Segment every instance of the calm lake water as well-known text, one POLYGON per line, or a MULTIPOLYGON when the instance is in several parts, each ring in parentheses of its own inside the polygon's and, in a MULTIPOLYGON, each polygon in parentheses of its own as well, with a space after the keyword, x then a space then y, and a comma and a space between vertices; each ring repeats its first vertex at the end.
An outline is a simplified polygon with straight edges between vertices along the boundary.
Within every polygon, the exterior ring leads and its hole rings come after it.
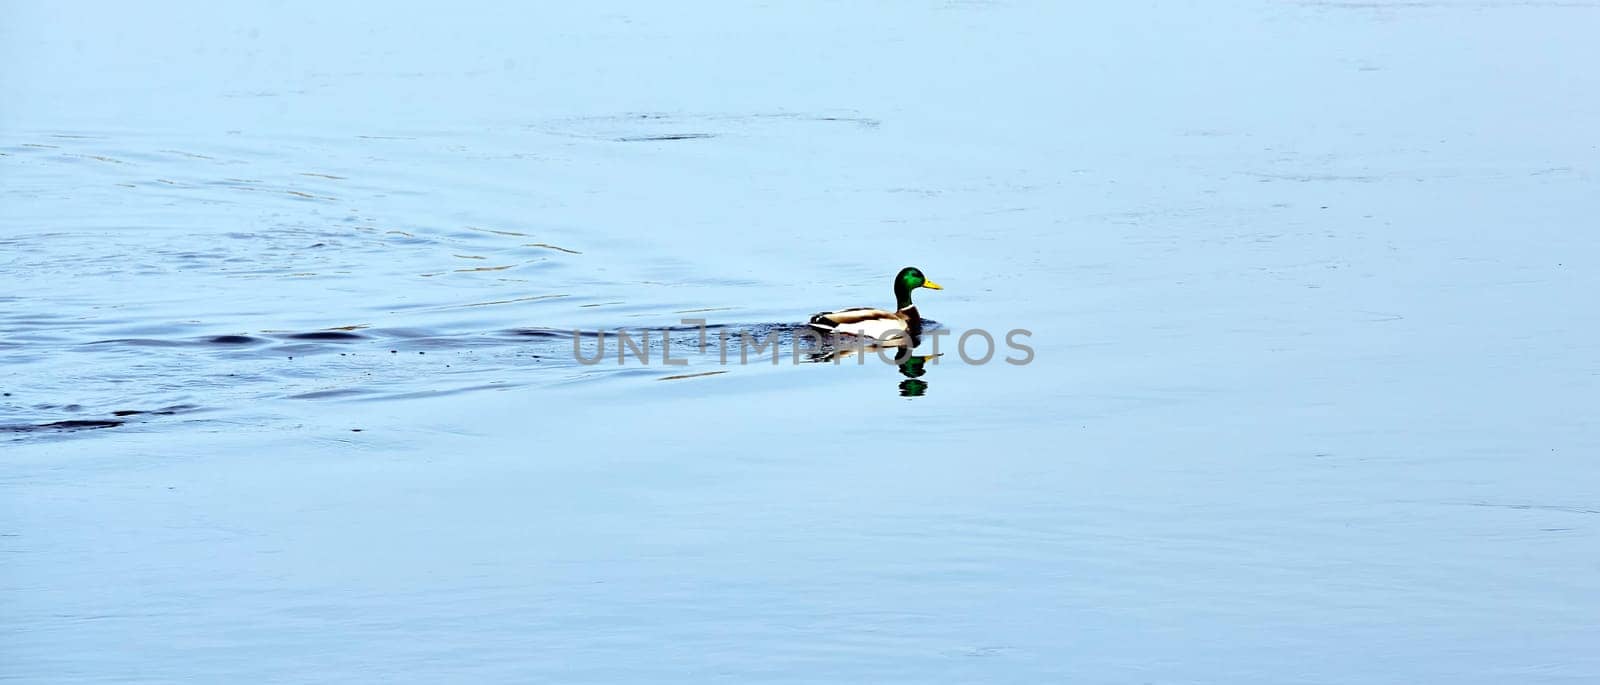
POLYGON ((389 6, 3 3, 0 26, 0 678, 24 682, 1590 683, 1600 679, 1600 431, 1592 415, 1600 394, 1600 232, 1599 4, 1465 1, 1407 3, 1295 2, 1070 4, 1000 2, 389 6), (891 305, 890 276, 912 264, 946 287, 916 301, 951 333, 985 329, 1001 344, 988 365, 965 364, 950 349, 912 374, 883 362, 722 364, 680 320, 778 336, 825 308, 891 305), (572 331, 672 328, 648 364, 577 363, 572 331), (1031 363, 1004 364, 1009 330, 1030 330, 1031 363))

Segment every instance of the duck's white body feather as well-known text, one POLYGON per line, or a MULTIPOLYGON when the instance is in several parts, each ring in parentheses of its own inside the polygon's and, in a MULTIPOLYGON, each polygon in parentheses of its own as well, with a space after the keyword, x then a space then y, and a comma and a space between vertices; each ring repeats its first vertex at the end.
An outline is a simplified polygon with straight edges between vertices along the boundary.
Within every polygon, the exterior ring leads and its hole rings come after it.
POLYGON ((913 306, 895 312, 873 308, 861 307, 817 314, 810 320, 809 327, 826 334, 832 333, 870 338, 889 344, 896 344, 898 338, 910 338, 908 319, 917 315, 913 306))

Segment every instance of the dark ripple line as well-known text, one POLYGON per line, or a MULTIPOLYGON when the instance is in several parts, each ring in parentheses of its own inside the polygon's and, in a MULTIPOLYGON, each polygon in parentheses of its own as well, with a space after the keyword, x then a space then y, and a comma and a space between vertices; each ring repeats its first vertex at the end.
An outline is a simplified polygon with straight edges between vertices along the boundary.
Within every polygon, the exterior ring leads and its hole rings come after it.
POLYGON ((8 424, 0 425, 0 433, 25 433, 54 431, 63 432, 111 428, 121 426, 130 422, 130 417, 143 416, 167 416, 198 410, 196 405, 180 404, 154 410, 118 410, 111 413, 116 418, 106 419, 73 419, 39 423, 8 424))
POLYGON ((279 337, 294 340, 335 341, 348 341, 365 340, 368 336, 342 331, 314 331, 312 332, 287 334, 279 337))

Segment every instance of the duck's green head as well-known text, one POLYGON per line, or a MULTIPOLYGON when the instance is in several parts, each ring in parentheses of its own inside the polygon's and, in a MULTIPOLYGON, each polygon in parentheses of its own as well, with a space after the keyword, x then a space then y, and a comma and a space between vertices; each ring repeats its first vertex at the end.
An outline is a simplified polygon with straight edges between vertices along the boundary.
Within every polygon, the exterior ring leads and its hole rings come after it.
POLYGON ((917 267, 906 267, 900 271, 896 277, 894 287, 897 299, 897 305, 902 308, 911 305, 911 291, 916 288, 923 287, 936 290, 943 290, 942 286, 926 278, 922 272, 917 267))

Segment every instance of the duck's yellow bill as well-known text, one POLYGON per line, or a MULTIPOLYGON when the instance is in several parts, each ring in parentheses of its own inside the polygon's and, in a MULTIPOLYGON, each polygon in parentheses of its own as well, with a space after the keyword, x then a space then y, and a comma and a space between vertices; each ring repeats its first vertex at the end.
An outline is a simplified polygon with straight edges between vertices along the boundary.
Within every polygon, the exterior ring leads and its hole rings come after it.
POLYGON ((931 281, 925 280, 923 286, 930 289, 938 290, 942 290, 943 286, 931 281))

